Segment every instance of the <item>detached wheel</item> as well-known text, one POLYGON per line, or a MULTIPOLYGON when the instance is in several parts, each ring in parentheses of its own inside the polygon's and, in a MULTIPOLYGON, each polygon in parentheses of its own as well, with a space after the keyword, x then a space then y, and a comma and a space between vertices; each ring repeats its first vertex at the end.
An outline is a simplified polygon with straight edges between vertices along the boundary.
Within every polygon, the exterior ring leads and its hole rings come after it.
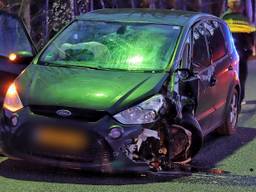
POLYGON ((226 107, 226 110, 224 122, 223 126, 218 128, 217 131, 218 134, 223 135, 231 135, 235 133, 237 128, 238 117, 239 111, 239 95, 237 90, 235 89, 232 94, 231 98, 230 98, 226 107))

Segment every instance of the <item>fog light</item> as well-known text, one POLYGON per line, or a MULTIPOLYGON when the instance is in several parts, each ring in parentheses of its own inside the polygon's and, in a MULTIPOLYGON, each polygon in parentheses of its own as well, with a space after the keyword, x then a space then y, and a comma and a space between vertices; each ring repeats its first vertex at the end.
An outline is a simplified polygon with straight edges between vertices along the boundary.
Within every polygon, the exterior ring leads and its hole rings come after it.
POLYGON ((14 127, 16 127, 18 123, 18 119, 19 120, 17 115, 15 115, 10 118, 11 122, 11 125, 14 127))
POLYGON ((120 128, 115 128, 111 129, 111 130, 109 134, 109 136, 113 139, 117 139, 121 137, 122 135, 122 129, 120 128))

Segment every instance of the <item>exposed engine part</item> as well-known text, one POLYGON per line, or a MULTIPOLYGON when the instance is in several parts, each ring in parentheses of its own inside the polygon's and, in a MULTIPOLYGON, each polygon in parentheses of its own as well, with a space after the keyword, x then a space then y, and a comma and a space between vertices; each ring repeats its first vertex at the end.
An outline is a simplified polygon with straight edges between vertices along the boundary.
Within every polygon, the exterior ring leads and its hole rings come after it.
POLYGON ((153 138, 157 140, 160 140, 160 137, 158 136, 158 132, 153 130, 148 129, 144 129, 142 134, 138 137, 138 143, 137 141, 138 145, 138 150, 140 150, 140 148, 143 142, 147 141, 148 138, 153 138))
POLYGON ((147 160, 142 156, 142 152, 145 156, 153 155, 153 153, 151 152, 155 151, 151 148, 153 147, 152 144, 156 144, 159 145, 160 143, 160 138, 158 134, 158 131, 148 129, 144 129, 142 133, 137 137, 139 138, 134 139, 134 143, 128 146, 126 151, 127 155, 130 159, 135 161, 140 160, 147 160), (146 146, 146 149, 143 148, 145 148, 145 144, 149 146, 146 146), (148 154, 144 154, 145 152, 148 154))
POLYGON ((143 161, 147 163, 151 169, 156 170, 161 170, 165 167, 169 165, 170 162, 177 161, 183 161, 186 159, 190 158, 190 150, 192 137, 192 133, 183 127, 178 125, 172 125, 167 129, 170 129, 171 137, 170 141, 166 142, 167 137, 165 132, 163 132, 163 129, 159 129, 160 131, 148 129, 144 129, 142 133, 138 137, 134 139, 133 143, 126 146, 126 153, 128 158, 136 162, 139 161, 143 161), (170 159, 169 154, 172 154, 170 159))

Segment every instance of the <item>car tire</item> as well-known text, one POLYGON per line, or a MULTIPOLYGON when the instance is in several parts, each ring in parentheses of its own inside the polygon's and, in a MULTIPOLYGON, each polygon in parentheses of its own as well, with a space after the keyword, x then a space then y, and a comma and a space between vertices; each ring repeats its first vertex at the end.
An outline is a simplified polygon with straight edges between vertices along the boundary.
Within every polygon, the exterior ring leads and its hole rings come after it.
POLYGON ((183 114, 182 126, 183 126, 187 129, 192 132, 192 140, 191 153, 191 157, 194 157, 200 150, 203 145, 203 135, 202 130, 198 122, 193 115, 189 113, 184 113, 186 114, 183 114))
POLYGON ((223 125, 216 130, 219 135, 227 136, 232 135, 236 132, 237 128, 238 117, 239 111, 239 94, 237 90, 235 88, 232 93, 231 99, 230 97, 228 100, 228 104, 227 102, 226 110, 225 114, 224 121, 223 125))

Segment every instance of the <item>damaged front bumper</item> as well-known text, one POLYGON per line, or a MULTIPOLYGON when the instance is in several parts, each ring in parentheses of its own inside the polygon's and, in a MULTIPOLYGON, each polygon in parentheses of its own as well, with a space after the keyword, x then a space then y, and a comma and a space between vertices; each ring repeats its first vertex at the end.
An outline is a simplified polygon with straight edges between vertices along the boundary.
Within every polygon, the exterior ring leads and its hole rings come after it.
POLYGON ((106 115, 98 121, 90 123, 71 119, 57 119, 53 117, 48 117, 36 114, 31 111, 29 107, 27 107, 14 114, 4 109, 3 125, 0 130, 1 134, 0 149, 10 158, 40 163, 48 165, 76 169, 97 170, 105 172, 126 171, 133 171, 148 170, 148 162, 144 161, 139 157, 135 160, 133 152, 138 151, 134 148, 136 143, 141 142, 140 145, 148 139, 145 138, 140 138, 145 130, 149 130, 150 134, 149 137, 155 137, 155 139, 159 140, 157 131, 150 130, 150 127, 154 127, 154 124, 146 126, 138 125, 127 126, 119 123, 110 116, 106 115), (78 151, 52 150, 51 148, 43 149, 38 145, 36 138, 37 131, 45 127, 56 127, 59 131, 64 127, 70 131, 76 132, 85 136, 89 141, 86 148, 78 151))

